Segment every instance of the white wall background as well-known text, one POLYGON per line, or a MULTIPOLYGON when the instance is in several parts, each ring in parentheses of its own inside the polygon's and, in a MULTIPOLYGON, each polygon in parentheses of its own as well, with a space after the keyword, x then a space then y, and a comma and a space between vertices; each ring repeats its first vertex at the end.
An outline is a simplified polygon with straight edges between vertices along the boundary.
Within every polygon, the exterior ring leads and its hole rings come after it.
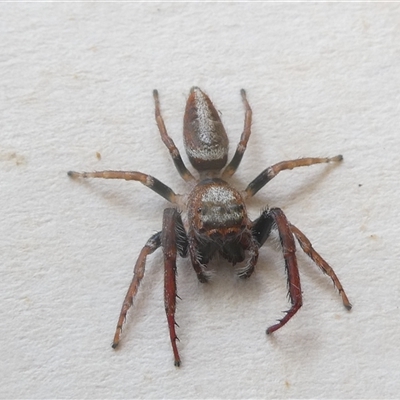
POLYGON ((256 3, 169 3, 78 3, 0 4, 0 308, 1 398, 285 398, 397 398, 400 390, 399 232, 400 118, 400 5, 392 3, 256 3), (248 204, 253 218, 267 205, 283 207, 290 220, 304 231, 340 277, 355 308, 347 313, 328 279, 299 251, 305 305, 296 316, 271 338, 264 332, 288 307, 283 261, 275 241, 263 247, 256 273, 246 282, 237 282, 228 265, 214 265, 219 271, 210 285, 200 285, 187 260, 179 261, 179 296, 177 316, 182 368, 174 368, 163 304, 162 257, 159 251, 149 259, 147 272, 133 311, 129 315, 119 351, 113 351, 110 346, 122 301, 131 278, 134 261, 149 236, 161 228, 162 210, 168 203, 138 183, 109 181, 76 182, 67 178, 66 170, 136 169, 152 174, 182 194, 186 190, 162 144, 154 121, 153 88, 159 89, 167 129, 182 150, 182 119, 188 88, 197 84, 208 93, 220 111, 231 141, 231 155, 242 130, 243 110, 239 90, 245 87, 254 112, 253 135, 241 167, 232 182, 241 189, 261 170, 278 161, 305 156, 345 155, 341 166, 320 165, 280 174, 248 204))

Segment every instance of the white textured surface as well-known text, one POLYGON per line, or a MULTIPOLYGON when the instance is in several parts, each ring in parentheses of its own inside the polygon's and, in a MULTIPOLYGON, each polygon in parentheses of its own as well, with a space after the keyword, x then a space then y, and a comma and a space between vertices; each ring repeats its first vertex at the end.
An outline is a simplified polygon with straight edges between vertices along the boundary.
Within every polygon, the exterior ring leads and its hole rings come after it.
POLYGON ((1 398, 335 398, 396 398, 400 390, 399 232, 400 118, 400 6, 392 3, 314 4, 221 4, 10 4, 1 4, 0 45, 0 249, 1 259, 0 308, 1 398), (157 87, 167 128, 183 154, 181 128, 186 95, 194 84, 207 91, 221 114, 231 142, 231 155, 241 133, 244 113, 239 90, 245 87, 254 112, 253 134, 240 169, 232 181, 241 189, 262 169, 277 161, 305 156, 329 156, 343 153, 345 161, 337 168, 323 165, 282 173, 249 204, 254 218, 266 204, 283 207, 289 219, 305 232, 340 277, 355 308, 348 314, 331 284, 299 251, 305 305, 296 316, 270 339, 264 331, 288 307, 282 260, 276 241, 262 249, 257 272, 246 283, 234 280, 227 265, 221 267, 210 285, 200 285, 186 260, 180 261, 178 282, 180 297, 177 313, 179 344, 183 364, 180 370, 174 368, 163 307, 161 253, 153 254, 133 312, 129 315, 119 351, 113 351, 110 346, 122 300, 129 282, 135 258, 148 237, 161 227, 162 208, 168 203, 138 183, 109 181, 74 182, 66 177, 66 170, 135 169, 152 174, 181 193, 186 189, 160 139, 154 120, 152 90, 157 87))

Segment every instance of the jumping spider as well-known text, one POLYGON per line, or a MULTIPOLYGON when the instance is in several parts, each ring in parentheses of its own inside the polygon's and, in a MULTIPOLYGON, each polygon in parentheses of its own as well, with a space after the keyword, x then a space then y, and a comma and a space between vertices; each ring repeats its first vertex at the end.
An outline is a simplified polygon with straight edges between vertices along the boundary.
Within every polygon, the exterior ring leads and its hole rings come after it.
POLYGON ((183 129, 185 150, 192 165, 198 171, 199 179, 195 178, 184 164, 177 148, 167 132, 160 110, 158 92, 154 89, 155 117, 161 137, 168 150, 181 177, 190 184, 190 192, 185 195, 176 194, 173 190, 152 176, 136 171, 67 172, 70 177, 136 180, 151 189, 175 206, 164 210, 162 230, 151 236, 141 251, 134 268, 134 275, 123 303, 112 346, 116 348, 119 343, 124 321, 144 275, 147 256, 163 246, 164 264, 164 289, 165 307, 175 364, 179 366, 181 362, 176 343, 175 320, 176 298, 176 261, 178 253, 181 257, 189 257, 200 282, 205 283, 211 278, 207 265, 217 253, 234 265, 245 260, 245 266, 238 270, 239 278, 248 278, 253 272, 258 259, 259 249, 269 237, 272 229, 277 229, 279 236, 285 263, 291 307, 283 318, 266 330, 268 335, 287 323, 302 306, 302 294, 296 256, 295 237, 303 250, 323 272, 329 275, 341 295, 344 306, 351 310, 351 305, 340 282, 332 268, 313 248, 306 236, 296 227, 289 222, 281 209, 271 208, 264 211, 254 222, 247 216, 245 200, 253 196, 281 171, 320 163, 339 162, 344 158, 340 155, 328 158, 304 158, 280 162, 265 169, 242 191, 237 190, 225 181, 234 174, 240 163, 246 148, 251 132, 252 111, 247 100, 245 91, 241 90, 245 111, 244 129, 234 155, 227 167, 228 147, 228 138, 218 113, 208 96, 197 87, 192 87, 186 106, 183 129), (186 217, 183 221, 181 211, 186 217))

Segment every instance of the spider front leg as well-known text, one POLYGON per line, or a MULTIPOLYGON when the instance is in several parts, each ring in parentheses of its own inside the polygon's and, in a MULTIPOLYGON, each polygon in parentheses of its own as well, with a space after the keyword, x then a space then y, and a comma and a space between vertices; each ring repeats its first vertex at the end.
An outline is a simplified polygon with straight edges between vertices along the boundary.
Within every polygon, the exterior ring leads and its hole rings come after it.
POLYGON ((286 268, 288 275, 289 294, 292 304, 292 308, 288 311, 286 316, 277 324, 272 326, 267 329, 267 334, 271 333, 283 326, 298 310, 302 304, 302 298, 300 286, 300 280, 295 253, 295 244, 293 235, 295 236, 304 252, 308 255, 323 272, 330 276, 335 286, 341 295, 344 306, 349 310, 352 308, 344 289, 334 271, 312 246, 308 238, 296 227, 288 222, 282 210, 276 208, 263 212, 259 218, 253 222, 252 230, 254 238, 261 247, 269 236, 271 231, 275 226, 278 230, 284 255, 286 268))
POLYGON ((253 224, 253 236, 260 246, 266 241, 273 227, 277 228, 279 235, 283 253, 287 275, 289 296, 292 304, 291 308, 287 311, 285 316, 276 324, 268 328, 266 333, 270 334, 283 326, 295 315, 302 305, 302 296, 299 272, 295 253, 296 249, 294 238, 285 215, 281 209, 277 208, 273 208, 264 212, 253 224))
POLYGON ((187 250, 187 240, 182 221, 178 210, 171 208, 164 210, 163 225, 161 240, 163 248, 164 258, 164 302, 168 325, 169 327, 170 339, 174 355, 174 362, 175 366, 179 367, 181 362, 176 343, 178 339, 175 329, 176 324, 175 317, 177 291, 176 284, 176 263, 178 248, 181 255, 185 257, 187 250))
POLYGON ((124 300, 117 325, 112 346, 115 349, 118 345, 120 340, 120 336, 122 331, 123 323, 125 322, 127 313, 133 303, 133 300, 137 293, 140 284, 145 272, 145 265, 147 256, 152 253, 161 246, 161 232, 159 232, 150 237, 150 238, 142 249, 135 265, 134 270, 134 274, 130 285, 124 300))
POLYGON ((183 258, 187 255, 188 244, 181 217, 178 211, 173 208, 169 208, 164 211, 163 224, 163 230, 153 235, 142 249, 134 268, 134 275, 124 300, 117 326, 112 346, 114 349, 118 346, 123 325, 128 311, 132 305, 145 271, 145 265, 147 256, 152 253, 161 246, 163 247, 164 259, 164 291, 165 307, 169 329, 171 342, 175 360, 175 366, 180 366, 180 359, 176 344, 177 337, 175 330, 176 289, 176 260, 178 251, 183 258))
POLYGON ((343 160, 343 155, 338 155, 334 157, 318 158, 301 158, 299 159, 280 162, 271 166, 267 168, 263 171, 249 184, 245 190, 246 197, 251 197, 253 196, 280 172, 284 170, 290 170, 294 168, 316 164, 320 163, 339 162, 343 160))

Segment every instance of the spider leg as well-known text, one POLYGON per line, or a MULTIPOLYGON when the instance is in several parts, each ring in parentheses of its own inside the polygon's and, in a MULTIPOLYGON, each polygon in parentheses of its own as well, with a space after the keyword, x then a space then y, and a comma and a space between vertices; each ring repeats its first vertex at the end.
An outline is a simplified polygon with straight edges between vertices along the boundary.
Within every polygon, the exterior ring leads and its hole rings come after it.
POLYGON ((69 171, 68 174, 71 178, 93 178, 114 179, 118 179, 131 180, 138 181, 152 190, 170 202, 177 204, 178 202, 179 195, 175 194, 173 190, 157 179, 149 175, 140 172, 134 171, 107 171, 85 172, 81 172, 69 171))
POLYGON ((351 310, 352 306, 339 280, 334 271, 330 266, 319 254, 313 247, 311 243, 307 237, 296 227, 290 223, 290 228, 292 232, 295 236, 304 252, 308 255, 321 270, 329 276, 330 276, 335 286, 338 290, 342 298, 343 303, 346 309, 351 310))
POLYGON ((247 144, 251 134, 252 111, 247 99, 245 90, 241 88, 241 95, 244 103, 245 109, 245 113, 244 128, 238 145, 235 153, 232 159, 228 165, 227 165, 222 174, 222 179, 226 179, 232 176, 235 172, 240 164, 241 161, 247 146, 247 144))
POLYGON ((170 338, 175 360, 174 362, 175 366, 179 367, 181 363, 176 343, 177 337, 175 330, 176 323, 175 321, 176 299, 177 295, 176 280, 176 262, 179 243, 183 241, 186 242, 186 234, 183 238, 182 233, 183 224, 178 210, 172 208, 168 208, 164 210, 162 235, 161 240, 163 248, 164 258, 164 299, 166 315, 169 328, 170 338))
POLYGON ((120 314, 116 329, 112 346, 114 349, 118 346, 122 329, 123 324, 125 321, 127 313, 133 303, 133 299, 136 295, 140 284, 145 272, 145 265, 147 256, 152 253, 161 246, 161 232, 158 232, 149 238, 149 239, 145 245, 142 249, 134 267, 134 274, 123 303, 120 314))
POLYGON ((252 197, 281 171, 295 168, 305 166, 309 166, 315 164, 321 163, 338 162, 343 160, 343 155, 338 155, 334 157, 318 158, 301 158, 299 159, 280 162, 271 166, 267 168, 263 171, 249 184, 245 190, 246 197, 252 197))
MULTIPOLYGON (((291 308, 287 311, 285 316, 276 324, 268 328, 266 332, 269 334, 280 328, 288 322, 296 313, 302 305, 302 296, 299 272, 295 253, 296 249, 294 238, 290 228, 290 224, 287 220, 285 215, 281 209, 277 208, 272 208, 272 209, 265 211, 258 221, 264 221, 266 227, 265 231, 269 233, 273 225, 275 225, 278 231, 282 248, 287 275, 289 296, 291 301, 291 308)), ((257 223, 259 231, 261 228, 261 222, 257 223)), ((265 235, 261 237, 264 239, 265 235)))
POLYGON ((157 90, 153 90, 153 95, 155 103, 155 117, 157 124, 162 140, 168 149, 173 160, 175 166, 182 178, 186 181, 194 181, 196 180, 187 168, 184 163, 181 157, 178 149, 175 145, 174 142, 167 132, 163 118, 161 114, 159 96, 157 90))

